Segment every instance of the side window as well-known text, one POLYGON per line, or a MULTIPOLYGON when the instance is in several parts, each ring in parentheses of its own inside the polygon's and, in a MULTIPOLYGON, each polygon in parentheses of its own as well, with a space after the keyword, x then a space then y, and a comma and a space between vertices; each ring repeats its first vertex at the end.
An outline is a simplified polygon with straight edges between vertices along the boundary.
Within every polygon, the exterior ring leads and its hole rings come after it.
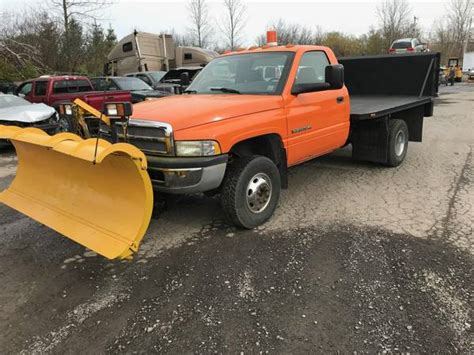
POLYGON ((68 91, 68 82, 65 80, 57 80, 59 81, 55 81, 53 85, 53 93, 58 94, 67 93, 68 91))
MULTIPOLYGON (((107 90, 113 91, 115 90, 119 90, 118 86, 111 80, 109 79, 107 86, 107 90)), ((102 86, 104 89, 106 84, 105 82, 105 80, 102 86)))
POLYGON ((92 87, 93 85, 93 90, 100 90, 100 80, 98 79, 91 79, 92 87))
POLYGON ((91 91, 93 90, 91 86, 87 80, 80 79, 76 81, 76 85, 77 85, 79 93, 80 92, 84 92, 91 91))
POLYGON ((67 82, 67 92, 70 93, 75 93, 79 91, 79 88, 76 81, 72 80, 71 80, 67 82))
POLYGON ((150 79, 145 75, 141 74, 138 74, 137 77, 138 78, 145 82, 146 83, 150 85, 152 85, 152 83, 150 79))
POLYGON ((21 86, 18 92, 20 94, 24 96, 28 96, 31 92, 32 88, 32 83, 30 82, 28 83, 26 83, 21 86))
POLYGON ((105 79, 101 78, 96 80, 95 89, 99 91, 104 91, 106 88, 106 83, 105 79))
POLYGON ((298 68, 295 83, 296 84, 321 83, 325 82, 325 69, 329 64, 328 60, 325 53, 321 51, 306 52, 302 57, 298 68))
POLYGON ((46 94, 48 81, 37 81, 35 82, 34 95, 37 96, 45 96, 46 94))
POLYGON ((192 54, 193 53, 184 53, 184 60, 191 60, 193 59, 192 54))
POLYGON ((129 52, 133 50, 133 47, 132 42, 126 42, 128 43, 124 43, 122 47, 123 52, 129 52))

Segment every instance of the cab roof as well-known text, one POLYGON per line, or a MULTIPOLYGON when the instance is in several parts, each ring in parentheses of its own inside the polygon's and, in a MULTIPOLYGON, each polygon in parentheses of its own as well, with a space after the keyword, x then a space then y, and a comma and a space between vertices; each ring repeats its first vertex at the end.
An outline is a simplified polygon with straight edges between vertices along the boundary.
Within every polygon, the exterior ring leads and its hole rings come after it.
POLYGON ((272 52, 283 52, 281 51, 290 52, 298 52, 312 50, 322 50, 326 51, 327 47, 323 46, 313 45, 299 45, 287 44, 289 45, 269 46, 268 45, 257 47, 252 47, 245 49, 240 49, 233 51, 224 53, 223 56, 248 53, 272 52))

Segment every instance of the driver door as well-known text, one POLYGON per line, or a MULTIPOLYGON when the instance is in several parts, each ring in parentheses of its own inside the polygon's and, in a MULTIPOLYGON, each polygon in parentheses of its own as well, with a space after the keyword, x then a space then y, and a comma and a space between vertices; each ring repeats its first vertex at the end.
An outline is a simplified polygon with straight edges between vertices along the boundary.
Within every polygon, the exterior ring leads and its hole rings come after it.
MULTIPOLYGON (((288 142, 288 164, 293 165, 327 153, 342 146, 347 138, 349 124, 347 108, 348 103, 344 98, 346 88, 340 89, 311 92, 288 96, 285 106, 287 116, 288 142)), ((325 69, 330 63, 324 51, 310 51, 303 54, 300 61, 293 86, 299 84, 322 83, 326 82, 325 69)))

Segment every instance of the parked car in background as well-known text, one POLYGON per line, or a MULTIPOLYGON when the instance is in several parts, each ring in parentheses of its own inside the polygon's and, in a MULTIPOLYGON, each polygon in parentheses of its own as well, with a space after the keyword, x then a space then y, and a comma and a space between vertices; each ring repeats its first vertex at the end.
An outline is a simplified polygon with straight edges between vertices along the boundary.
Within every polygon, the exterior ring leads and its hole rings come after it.
POLYGON ((393 42, 389 50, 389 53, 394 54, 399 54, 417 52, 430 52, 425 43, 421 43, 418 39, 414 38, 403 38, 405 39, 400 39, 393 42))
POLYGON ((443 85, 448 86, 447 69, 446 67, 442 66, 439 69, 439 77, 438 84, 439 86, 443 85))
POLYGON ((20 84, 16 91, 16 95, 24 98, 28 101, 34 103, 43 103, 57 109, 61 103, 67 102, 71 102, 78 98, 82 100, 97 109, 101 110, 105 102, 127 102, 131 101, 130 91, 115 91, 106 95, 102 92, 94 91, 91 81, 86 76, 43 76, 35 79, 26 81, 20 84))
POLYGON ((0 80, 0 93, 9 94, 14 94, 15 90, 16 90, 16 86, 13 82, 6 80, 0 80))
POLYGON ((172 95, 169 93, 154 89, 143 81, 134 77, 113 77, 97 77, 90 79, 93 85, 96 90, 111 92, 119 90, 125 90, 131 92, 131 103, 137 103, 148 99, 159 98, 172 95))
POLYGON ((161 91, 168 92, 175 94, 182 94, 198 74, 204 67, 198 66, 196 67, 184 67, 173 69, 169 71, 164 75, 159 84, 155 86, 156 89, 161 91))
POLYGON ((468 80, 470 81, 474 80, 474 69, 469 69, 468 73, 467 74, 468 80))
POLYGON ((139 72, 131 73, 124 75, 127 77, 135 77, 143 81, 149 85, 154 89, 156 89, 156 87, 155 86, 160 84, 160 82, 163 77, 168 72, 164 71, 145 71, 143 72, 139 72))
MULTIPOLYGON (((12 125, 20 127, 32 127, 39 128, 50 134, 54 134, 57 133, 59 126, 57 113, 55 109, 43 103, 32 103, 20 97, 9 94, 0 94, 0 125, 12 125)), ((0 140, 0 146, 7 143, 4 141, 0 140)))

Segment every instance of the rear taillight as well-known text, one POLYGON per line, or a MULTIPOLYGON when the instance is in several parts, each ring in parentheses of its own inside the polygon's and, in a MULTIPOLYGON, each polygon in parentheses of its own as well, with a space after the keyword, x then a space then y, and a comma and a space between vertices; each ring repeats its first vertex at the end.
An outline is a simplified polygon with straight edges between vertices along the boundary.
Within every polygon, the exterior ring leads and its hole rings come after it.
POLYGON ((392 53, 396 51, 394 48, 390 48, 389 51, 389 53, 392 53))
POLYGON ((413 52, 414 50, 414 48, 412 47, 410 47, 408 48, 407 49, 408 52, 413 52))

